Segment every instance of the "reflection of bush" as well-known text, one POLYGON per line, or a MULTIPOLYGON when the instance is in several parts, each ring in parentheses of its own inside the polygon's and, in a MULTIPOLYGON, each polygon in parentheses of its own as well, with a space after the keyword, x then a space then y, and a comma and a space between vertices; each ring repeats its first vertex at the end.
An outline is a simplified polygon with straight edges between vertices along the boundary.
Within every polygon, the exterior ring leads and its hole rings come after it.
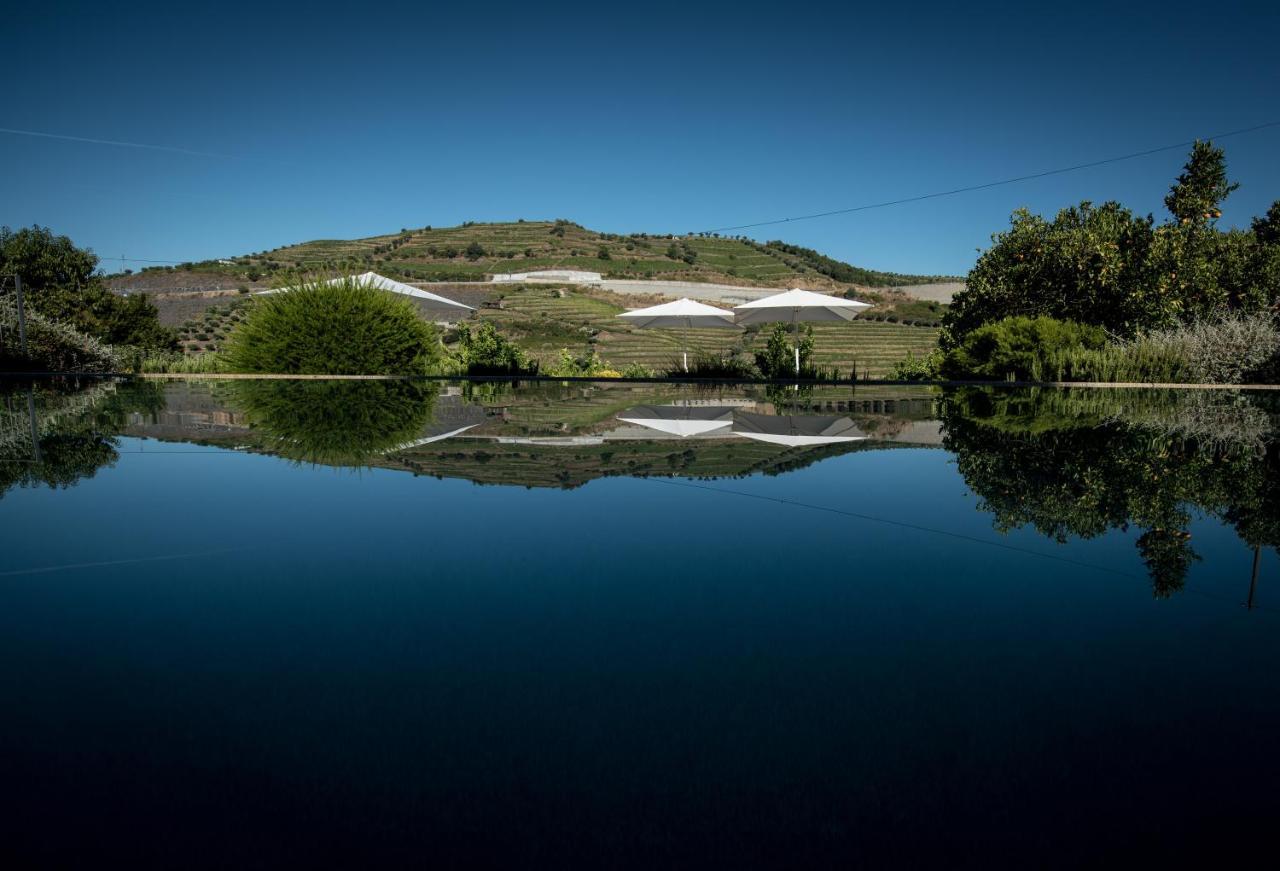
POLYGON ((263 440, 263 447, 281 456, 301 462, 332 465, 365 465, 392 449, 417 439, 432 420, 437 387, 434 383, 411 381, 386 381, 266 380, 237 382, 229 386, 232 403, 238 406, 263 440))
POLYGON ((101 383, 82 390, 67 382, 45 382, 38 386, 7 393, 3 398, 3 430, 7 436, 0 448, 0 497, 10 488, 46 486, 55 489, 65 489, 95 475, 99 469, 113 464, 118 457, 116 436, 125 426, 130 412, 153 413, 164 406, 163 392, 159 385, 145 382, 124 384, 101 383))
POLYGON ((1072 536, 1091 538, 1112 529, 1142 529, 1137 544, 1158 596, 1181 589, 1190 565, 1197 560, 1188 531, 1193 507, 1231 524, 1250 545, 1280 546, 1280 452, 1265 404, 1250 397, 1147 392, 1129 397, 1096 391, 1023 391, 1008 393, 968 390, 951 394, 944 406, 945 446, 956 454, 958 470, 1002 532, 1028 525, 1062 543, 1072 536))

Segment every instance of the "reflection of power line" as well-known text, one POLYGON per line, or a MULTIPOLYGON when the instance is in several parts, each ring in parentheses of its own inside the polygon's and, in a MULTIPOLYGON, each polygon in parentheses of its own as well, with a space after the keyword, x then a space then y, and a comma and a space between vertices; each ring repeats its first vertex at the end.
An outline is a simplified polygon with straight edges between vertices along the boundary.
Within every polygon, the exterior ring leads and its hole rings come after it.
MULTIPOLYGON (((645 477, 645 481, 770 502, 833 514, 930 534, 938 535, 1008 551, 1144 581, 1148 579, 1132 573, 1102 565, 1095 564, 943 529, 936 528, 802 501, 661 478, 645 477)), ((1186 593, 1218 601, 1228 600, 1200 590, 1185 589, 1186 593)), ((1271 611, 1252 604, 1252 589, 1250 609, 1271 611)), ((1255 581, 1257 555, 1255 550, 1255 581)))
POLYGON ((1140 577, 1131 573, 1105 566, 1089 563, 965 534, 857 512, 784 498, 658 478, 644 478, 643 480, 728 495, 732 495, 824 512, 931 534, 940 535, 969 542, 1110 573, 1132 578, 1140 577))

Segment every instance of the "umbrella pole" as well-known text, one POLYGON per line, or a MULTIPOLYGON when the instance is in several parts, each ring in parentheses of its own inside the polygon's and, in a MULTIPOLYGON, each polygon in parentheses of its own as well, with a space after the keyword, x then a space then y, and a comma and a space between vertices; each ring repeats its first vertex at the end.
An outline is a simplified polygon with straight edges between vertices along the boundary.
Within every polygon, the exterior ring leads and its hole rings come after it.
POLYGON ((688 374, 687 353, 688 339, 689 323, 691 322, 687 318, 685 329, 683 334, 682 355, 682 363, 685 374, 688 374))
POLYGON ((798 380, 800 373, 800 361, 798 347, 798 330, 796 318, 796 310, 793 309, 792 325, 793 331, 793 347, 795 366, 795 374, 798 380))

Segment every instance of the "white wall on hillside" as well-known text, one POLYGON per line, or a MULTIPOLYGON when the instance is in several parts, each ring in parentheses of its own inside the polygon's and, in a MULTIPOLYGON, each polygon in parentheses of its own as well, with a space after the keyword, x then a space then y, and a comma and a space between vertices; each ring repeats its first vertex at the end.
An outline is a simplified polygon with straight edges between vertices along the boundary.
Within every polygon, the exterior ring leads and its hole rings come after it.
POLYGON ((546 281, 580 283, 599 283, 602 279, 602 273, 574 270, 541 270, 529 272, 497 274, 492 276, 491 281, 495 283, 528 282, 546 281))

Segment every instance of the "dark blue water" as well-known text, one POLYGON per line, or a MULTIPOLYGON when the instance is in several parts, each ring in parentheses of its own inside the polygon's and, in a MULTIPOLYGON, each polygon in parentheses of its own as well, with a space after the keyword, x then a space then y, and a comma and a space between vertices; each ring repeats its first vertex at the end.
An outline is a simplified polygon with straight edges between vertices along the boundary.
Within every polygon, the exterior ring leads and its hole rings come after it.
MULTIPOLYGON (((977 413, 924 395, 889 404, 842 395, 831 408, 882 437, 798 449, 722 436, 649 442, 616 423, 617 410, 654 398, 598 390, 435 397, 425 434, 479 414, 475 428, 450 439, 363 456, 360 469, 298 461, 302 439, 263 440, 272 423, 205 388, 172 385, 157 398, 100 400, 52 425, 37 421, 38 462, 21 437, 8 440, 9 487, 0 500, 0 786, 7 867, 416 865, 445 866, 1062 866, 1089 863, 1182 864, 1199 855, 1222 859, 1264 845, 1276 812, 1280 563, 1270 533, 1275 446, 1224 444, 1115 420, 1012 436, 1046 455, 1012 470, 1005 430, 964 430, 977 413), (1110 523, 1117 494, 1071 489, 1095 471, 1073 469, 1101 431, 1135 474, 1123 523, 1110 523), (1028 524, 1001 534, 994 498, 1037 517, 1074 518, 1061 542, 1028 524), (1024 472, 1038 487, 1001 495, 979 471, 995 465, 1002 481, 1024 472), (1167 503, 1186 511, 1182 529, 1143 525, 1167 503), (715 478, 688 471, 713 451, 732 452, 715 478), (635 471, 625 457, 657 445, 658 469, 635 471), (570 481, 543 486, 544 467, 573 470, 570 481), (1138 541, 1153 528, 1173 551, 1138 541), (605 445, 554 444, 615 434, 605 445)), ((9 433, 29 421, 22 393, 9 395, 9 433)), ((42 416, 67 397, 39 395, 42 416)))

